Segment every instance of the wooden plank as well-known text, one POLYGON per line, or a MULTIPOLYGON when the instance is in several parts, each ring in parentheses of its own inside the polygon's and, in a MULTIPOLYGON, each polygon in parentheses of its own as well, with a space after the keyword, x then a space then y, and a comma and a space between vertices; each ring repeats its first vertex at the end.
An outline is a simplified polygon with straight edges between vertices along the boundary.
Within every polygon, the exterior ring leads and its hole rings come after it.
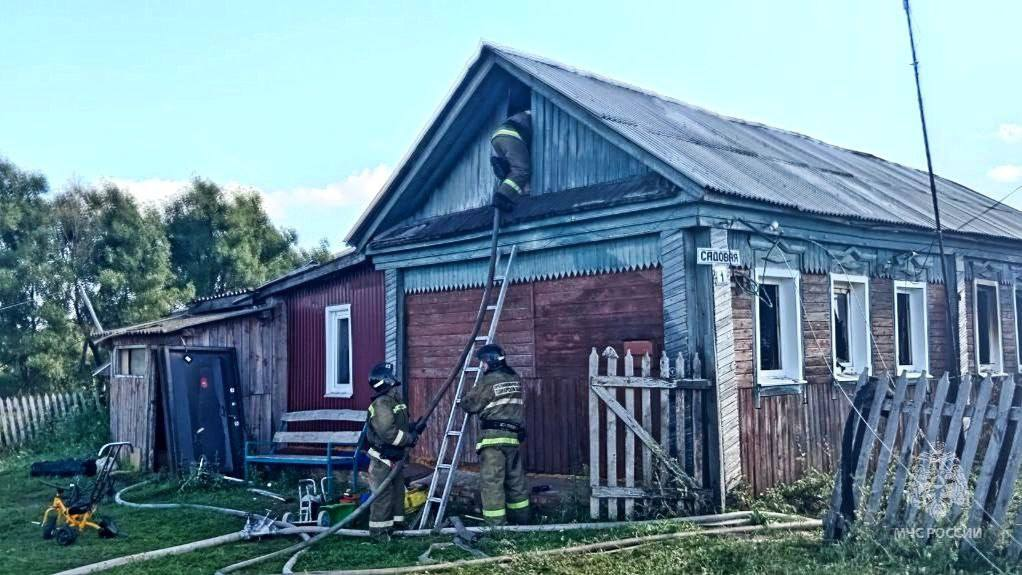
POLYGON ((870 405, 869 417, 866 423, 867 427, 866 431, 862 438, 858 461, 853 476, 853 498, 855 502, 855 508, 859 508, 860 487, 863 486, 868 465, 877 437, 877 431, 880 418, 882 404, 891 381, 890 374, 885 374, 877 379, 870 405))
POLYGON ((885 517, 886 525, 893 525, 898 514, 909 469, 912 463, 912 455, 917 436, 923 405, 925 401, 928 385, 925 372, 922 377, 916 379, 914 383, 915 387, 911 404, 906 406, 907 417, 902 437, 894 483, 889 496, 885 517))
MULTIPOLYGON (((943 419, 943 410, 937 408, 944 405, 950 385, 949 373, 945 373, 938 382, 931 404, 934 406, 934 411, 930 414, 923 444, 919 452, 930 454, 931 459, 934 455, 939 456, 940 452, 937 446, 937 439, 943 419)), ((920 508, 918 497, 907 501, 906 525, 914 525, 920 508)), ((929 492, 929 470, 926 477, 917 476, 916 481, 922 480, 927 483, 925 492, 929 492)))
MULTIPOLYGON (((1011 443, 1004 446, 1010 451, 1000 483, 990 520, 993 530, 999 532, 1006 528, 1003 523, 1008 510, 1008 506, 1015 491, 1014 487, 1019 474, 1019 467, 1022 462, 1022 424, 1016 424, 1011 443)), ((1002 390, 1006 385, 1015 388, 1016 384, 1012 376, 1007 376, 1002 381, 1002 390)))
MULTIPOLYGON (((633 430, 626 425, 624 442, 625 458, 625 487, 630 488, 635 487, 635 436, 633 430)), ((628 413, 634 417, 635 411, 635 389, 631 388, 624 389, 625 397, 625 406, 628 413)), ((634 359, 629 348, 624 356, 624 374, 626 378, 634 377, 634 359)), ((625 500, 624 504, 625 520, 632 520, 634 516, 634 499, 630 498, 625 500)))
MULTIPOLYGON (((606 431, 607 463, 607 486, 612 487, 617 487, 617 466, 618 462, 617 453, 617 418, 609 410, 607 414, 606 431)), ((603 353, 607 363, 607 376, 617 376, 617 365, 618 353, 611 347, 607 347, 603 353)), ((619 513, 617 500, 609 497, 607 501, 608 509, 608 519, 613 521, 619 519, 619 513)), ((610 397, 603 388, 593 387, 594 391, 606 402, 606 397, 610 397)))
MULTIPOLYGON (((981 437, 984 435, 985 419, 977 419, 973 418, 970 422, 960 460, 960 468, 967 476, 971 475, 973 465, 981 437)), ((993 384, 992 378, 987 376, 981 382, 974 410, 984 414, 992 396, 993 384)), ((963 509, 963 504, 955 498, 947 515, 947 524, 951 525, 957 523, 963 509)))
POLYGON ((622 377, 598 376, 592 378, 592 384, 597 386, 604 387, 638 388, 657 389, 675 389, 679 387, 679 381, 665 380, 655 378, 627 376, 622 377))
MULTIPOLYGON (((844 446, 844 435, 850 432, 853 443, 861 420, 856 413, 859 408, 855 400, 859 395, 860 391, 868 381, 868 374, 864 371, 860 376, 851 400, 846 397, 846 401, 851 401, 851 406, 842 431, 842 448, 835 475, 834 487, 831 496, 830 509, 827 514, 824 523, 824 536, 826 540, 833 541, 837 539, 837 534, 844 531, 844 520, 842 515, 843 501, 843 493, 845 461, 849 461, 854 457, 850 446, 844 446)), ((759 471, 763 470, 758 464, 753 466, 759 471)), ((750 414, 750 418, 755 416, 750 414)))
POLYGON ((1007 418, 1015 390, 1014 385, 1007 389, 1001 386, 998 405, 1000 417, 994 423, 973 492, 972 506, 968 515, 967 524, 969 528, 976 528, 980 527, 987 513, 985 508, 987 497, 1006 431, 1008 422, 1007 418))
POLYGON ((879 510, 891 460, 893 455, 892 451, 900 424, 902 405, 907 392, 908 384, 907 379, 903 373, 898 379, 895 386, 895 393, 887 419, 878 457, 867 507, 867 517, 872 518, 879 510))
MULTIPOLYGON (((972 382, 971 374, 965 374, 959 386, 953 412, 951 413, 942 447, 942 454, 931 501, 940 502, 949 474, 955 471, 955 456, 962 429, 966 404, 971 400, 972 382)), ((934 526, 938 518, 932 505, 924 511, 924 528, 929 529, 934 526)), ((966 489, 968 479, 963 471, 959 471, 960 476, 951 478, 953 482, 964 481, 966 485, 958 485, 962 489, 966 489)), ((977 426, 982 426, 982 420, 976 422, 977 426)), ((964 469, 958 466, 959 470, 964 469)))
POLYGON ((36 430, 31 403, 30 396, 23 396, 20 397, 23 417, 25 425, 26 437, 30 439, 35 436, 36 430))
MULTIPOLYGON (((652 432, 653 428, 652 417, 652 393, 650 389, 643 389, 641 392, 641 406, 642 422, 643 428, 652 432)), ((651 488, 653 479, 651 461, 652 463, 651 454, 648 449, 642 449, 642 486, 647 489, 651 488)), ((641 373, 642 377, 647 378, 651 376, 651 358, 648 352, 643 355, 641 362, 641 373)))
POLYGON ((600 498, 608 498, 643 499, 662 498, 663 494, 654 490, 650 490, 637 487, 613 487, 599 486, 592 491, 594 496, 600 498))
POLYGON ((281 421, 288 422, 330 421, 345 421, 362 423, 366 421, 368 411, 347 409, 322 409, 320 410, 310 410, 284 413, 281 417, 281 421))
MULTIPOLYGON (((665 389, 660 391, 660 429, 661 447, 667 454, 671 452, 672 433, 673 433, 670 423, 670 391, 665 389)), ((661 378, 667 378, 671 377, 670 361, 665 351, 662 351, 659 368, 661 378)), ((662 463, 659 467, 659 474, 662 479, 666 476, 666 468, 662 463)))
POLYGON ((273 437, 273 443, 300 443, 319 444, 334 443, 339 445, 348 444, 357 444, 361 432, 351 431, 281 431, 275 433, 273 437))
MULTIPOLYGON (((589 420, 589 458, 590 488, 593 492, 600 485, 600 454, 601 448, 599 440, 599 402, 591 384, 588 392, 589 408, 588 414, 589 420)), ((589 357, 589 373, 591 381, 598 374, 599 366, 599 356, 594 346, 589 357)), ((590 502, 590 517, 595 520, 600 518, 600 499, 591 493, 590 502)))
POLYGON ((10 430, 8 424, 8 412, 3 398, 0 398, 0 446, 8 447, 13 445, 11 438, 10 430))

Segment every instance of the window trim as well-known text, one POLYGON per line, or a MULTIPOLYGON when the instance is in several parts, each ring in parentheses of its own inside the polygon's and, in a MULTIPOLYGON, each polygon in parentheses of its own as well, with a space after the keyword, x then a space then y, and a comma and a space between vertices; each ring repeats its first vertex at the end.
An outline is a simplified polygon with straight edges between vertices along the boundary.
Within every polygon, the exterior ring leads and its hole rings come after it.
MULTIPOLYGON (((1004 347, 1003 330, 1001 314, 1000 287, 997 281, 980 279, 973 280, 973 299, 972 303, 975 363, 979 374, 997 375, 1004 373, 1004 347), (992 287, 994 291, 994 318, 996 322, 997 345, 996 354, 996 362, 988 364, 981 364, 979 354, 979 335, 978 293, 980 286, 992 287)), ((992 355, 995 350, 991 349, 992 355)))
POLYGON ((929 370, 929 362, 927 286, 926 282, 899 280, 894 280, 893 285, 894 292, 893 305, 894 345, 895 366, 898 374, 905 372, 908 378, 919 377, 925 371, 929 370), (898 341, 899 337, 897 313, 897 294, 903 291, 912 295, 911 290, 917 290, 921 292, 920 298, 922 305, 918 306, 922 312, 921 324, 922 332, 919 337, 921 341, 918 345, 914 338, 910 342, 914 355, 918 356, 921 350, 922 359, 911 364, 902 364, 898 352, 898 341))
POLYGON ((325 331, 325 376, 324 397, 349 398, 353 396, 354 389, 353 360, 354 355, 353 340, 353 329, 351 309, 351 304, 339 304, 326 307, 324 311, 325 331), (333 327, 338 319, 348 319, 348 343, 349 383, 345 385, 339 385, 335 383, 336 377, 336 344, 337 330, 333 327))
POLYGON ((778 290, 779 295, 781 340, 781 359, 783 364, 786 359, 795 361, 796 366, 777 370, 761 370, 760 365, 761 350, 760 345, 760 330, 759 297, 757 293, 754 305, 754 363, 756 383, 761 386, 786 385, 805 383, 804 374, 804 354, 802 336, 802 316, 800 275, 799 271, 783 268, 769 268, 756 268, 755 279, 757 283, 778 284, 782 289, 778 290), (794 306, 794 323, 782 319, 790 306, 794 306), (784 349, 792 346, 796 351, 793 357, 786 357, 784 349), (789 293, 784 287, 789 282, 793 293, 789 293), (786 328, 789 332, 793 328, 794 334, 786 333, 786 328), (794 342, 789 341, 793 335, 794 342))
POLYGON ((143 353, 144 366, 142 374, 120 373, 120 351, 129 351, 129 372, 130 370, 130 350, 147 350, 148 346, 141 344, 134 345, 124 345, 114 347, 111 365, 111 375, 116 377, 129 378, 145 378, 149 370, 149 353, 143 353))
MULTIPOLYGON (((867 375, 872 373, 872 337, 870 313, 870 292, 869 277, 864 275, 830 273, 830 309, 832 365, 835 379, 842 381, 856 381, 863 371, 855 375, 849 374, 838 374, 836 347, 836 325, 833 319, 833 308, 835 296, 835 284, 846 284, 853 286, 850 300, 857 308, 859 303, 854 296, 855 284, 862 285, 862 314, 853 314, 853 310, 849 308, 849 317, 863 317, 865 330, 862 343, 865 355, 863 369, 867 375)), ((850 326, 854 329, 854 323, 850 326)))
POLYGON ((1019 306, 1019 298, 1022 298, 1022 283, 1016 282, 1014 285, 1012 301, 1014 308, 1015 325, 1013 327, 1015 331, 1016 364, 1018 373, 1022 373, 1022 334, 1019 328, 1022 324, 1022 310, 1019 306))

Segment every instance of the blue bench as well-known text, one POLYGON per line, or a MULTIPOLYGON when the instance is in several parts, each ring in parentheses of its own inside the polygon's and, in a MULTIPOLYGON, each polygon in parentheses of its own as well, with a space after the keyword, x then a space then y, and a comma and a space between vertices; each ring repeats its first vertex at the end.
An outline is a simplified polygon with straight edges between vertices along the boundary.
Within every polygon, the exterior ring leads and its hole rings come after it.
POLYGON ((352 474, 352 491, 356 489, 359 465, 368 465, 368 457, 364 454, 366 411, 340 409, 336 410, 315 410, 283 413, 280 431, 276 432, 271 441, 245 441, 244 478, 248 479, 250 465, 305 466, 326 467, 328 497, 333 498, 333 471, 335 467, 350 466, 352 474), (299 422, 341 422, 361 424, 361 431, 289 431, 287 425, 299 422), (302 446, 303 450, 295 451, 293 446, 302 446), (315 446, 315 451, 308 451, 308 446, 315 446))

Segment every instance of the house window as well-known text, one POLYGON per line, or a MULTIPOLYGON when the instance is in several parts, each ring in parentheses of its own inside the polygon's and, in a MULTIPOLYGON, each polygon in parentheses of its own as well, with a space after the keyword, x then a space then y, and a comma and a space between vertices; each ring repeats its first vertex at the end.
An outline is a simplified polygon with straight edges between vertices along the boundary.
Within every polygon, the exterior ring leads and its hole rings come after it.
POLYGON ((862 373, 869 370, 871 358, 869 323, 868 281, 867 277, 836 274, 831 275, 833 348, 834 374, 837 379, 855 380, 862 373))
POLYGON ((351 308, 348 304, 327 307, 325 311, 326 323, 326 376, 325 395, 332 397, 351 397, 353 393, 352 376, 352 345, 351 308))
POLYGON ((120 347, 115 350, 114 374, 121 376, 130 376, 141 377, 145 375, 146 369, 146 347, 136 346, 138 347, 120 347))
POLYGON ((981 373, 999 373, 1003 371, 1003 364, 998 293, 998 286, 996 282, 984 280, 976 280, 974 295, 975 334, 977 367, 981 373))
POLYGON ((802 383, 802 355, 799 292, 799 278, 797 272, 785 270, 757 271, 758 297, 756 308, 756 328, 757 380, 761 385, 802 383))
POLYGON ((895 281, 895 347, 898 373, 907 372, 909 376, 917 376, 927 369, 928 363, 927 332, 926 299, 926 284, 921 282, 895 281))

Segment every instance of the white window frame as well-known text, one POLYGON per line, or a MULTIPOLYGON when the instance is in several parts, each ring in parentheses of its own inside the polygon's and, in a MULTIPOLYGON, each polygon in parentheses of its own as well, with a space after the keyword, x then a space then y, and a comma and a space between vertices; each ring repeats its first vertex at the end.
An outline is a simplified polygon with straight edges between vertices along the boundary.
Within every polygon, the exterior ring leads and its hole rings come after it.
POLYGON ((760 268, 755 271, 757 284, 778 285, 778 313, 780 328, 781 364, 783 369, 775 370, 761 370, 759 295, 755 301, 754 310, 755 332, 754 338, 755 354, 755 371, 758 384, 763 386, 805 383, 803 376, 803 359, 800 275, 798 271, 780 268, 760 268))
POLYGON ((994 375, 1003 373, 1004 362, 1003 351, 1003 331, 1001 321, 1000 295, 998 282, 991 280, 975 279, 973 283, 973 299, 972 303, 975 359, 977 369, 980 374, 987 374, 994 375), (991 326, 994 331, 992 335, 996 335, 996 346, 993 338, 990 343, 992 364, 980 364, 979 344, 980 336, 979 331, 978 294, 980 286, 992 287, 994 294, 994 317, 995 323, 991 326))
POLYGON ((869 277, 862 275, 838 274, 831 273, 830 277, 831 283, 831 312, 830 317, 832 336, 832 361, 835 377, 838 381, 856 381, 862 372, 870 374, 872 370, 872 356, 869 293, 869 277), (849 371, 838 365, 836 350, 836 334, 837 326, 833 319, 833 308, 836 297, 836 287, 849 289, 849 323, 850 333, 849 342, 852 364, 849 371))
POLYGON ((1022 295, 1022 283, 1016 283, 1013 291, 1012 304, 1014 308, 1015 326, 1012 327, 1015 329, 1016 356, 1017 362, 1017 372, 1022 373, 1022 334, 1019 328, 1022 323, 1022 309, 1018 306, 1019 299, 1022 295))
POLYGON ((896 280, 894 286, 893 318, 894 322, 894 351, 898 374, 904 373, 911 378, 918 377, 929 368, 927 284, 923 282, 896 280), (912 327, 910 344, 915 361, 910 364, 902 364, 899 354, 898 306, 897 301, 898 294, 903 292, 909 294, 912 299, 912 307, 921 311, 918 318, 915 313, 910 319, 912 327))
POLYGON ((353 394, 353 358, 354 354, 353 341, 353 325, 351 317, 351 304, 341 304, 325 307, 325 343, 326 349, 325 392, 324 397, 350 398, 353 394), (337 372, 336 352, 338 332, 336 327, 338 319, 348 319, 348 331, 346 335, 348 339, 348 366, 349 382, 345 384, 336 384, 337 372))

